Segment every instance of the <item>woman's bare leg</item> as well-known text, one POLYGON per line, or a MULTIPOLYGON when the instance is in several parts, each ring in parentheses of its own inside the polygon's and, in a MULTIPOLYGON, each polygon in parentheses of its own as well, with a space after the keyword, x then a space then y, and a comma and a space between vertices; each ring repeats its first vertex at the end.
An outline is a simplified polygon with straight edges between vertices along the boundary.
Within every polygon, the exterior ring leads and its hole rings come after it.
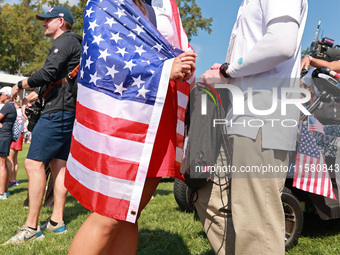
MULTIPOLYGON (((108 254, 122 254, 127 255, 131 254, 135 255, 137 251, 138 239, 138 225, 127 222, 114 219, 96 213, 92 213, 81 226, 73 240, 69 251, 69 255, 74 255, 78 254, 82 255, 87 254, 87 255, 108 254)), ((139 212, 144 208, 151 198, 161 178, 147 178, 144 188, 141 201, 139 212)))

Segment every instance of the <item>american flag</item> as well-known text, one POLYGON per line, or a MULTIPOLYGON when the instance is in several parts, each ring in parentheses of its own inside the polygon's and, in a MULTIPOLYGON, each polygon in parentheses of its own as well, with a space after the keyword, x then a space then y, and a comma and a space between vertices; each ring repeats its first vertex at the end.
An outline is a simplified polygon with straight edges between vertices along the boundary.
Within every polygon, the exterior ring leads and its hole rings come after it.
POLYGON ((303 125, 298 148, 295 165, 295 171, 294 175, 293 186, 299 189, 309 192, 328 197, 336 200, 333 190, 331 181, 323 155, 318 147, 314 138, 309 130, 307 125, 303 125))
POLYGON ((308 116, 308 127, 309 131, 313 132, 317 132, 321 133, 325 135, 324 128, 322 124, 314 117, 310 116, 308 116))
MULTIPOLYGON (((131 0, 92 0, 87 3, 84 14, 84 31, 83 50, 79 69, 78 82, 77 108, 70 154, 68 159, 65 184, 70 193, 87 208, 100 214, 131 222, 135 222, 156 134, 166 95, 173 58, 183 52, 169 44, 166 40, 138 9, 131 0)), ((188 83, 180 82, 178 86, 178 111, 179 119, 177 127, 178 145, 182 144, 184 129, 183 122, 190 88, 188 83)), ((188 40, 179 38, 179 42, 184 43, 188 40)), ((182 27, 180 33, 179 37, 183 36, 182 27)), ((178 154, 182 153, 179 147, 178 154)), ((182 24, 177 19, 176 23, 182 24)))

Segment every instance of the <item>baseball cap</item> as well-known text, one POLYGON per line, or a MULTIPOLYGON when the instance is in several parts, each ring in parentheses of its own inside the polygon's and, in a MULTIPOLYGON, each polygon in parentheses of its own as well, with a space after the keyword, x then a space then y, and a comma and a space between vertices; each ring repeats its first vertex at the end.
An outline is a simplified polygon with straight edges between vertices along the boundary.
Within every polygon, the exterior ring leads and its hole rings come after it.
POLYGON ((12 88, 8 86, 6 86, 0 89, 0 94, 4 94, 11 95, 12 88))
POLYGON ((51 8, 45 13, 36 15, 36 18, 40 20, 44 20, 46 18, 52 18, 57 17, 62 18, 67 21, 73 26, 74 20, 72 13, 65 7, 63 6, 56 6, 51 8))

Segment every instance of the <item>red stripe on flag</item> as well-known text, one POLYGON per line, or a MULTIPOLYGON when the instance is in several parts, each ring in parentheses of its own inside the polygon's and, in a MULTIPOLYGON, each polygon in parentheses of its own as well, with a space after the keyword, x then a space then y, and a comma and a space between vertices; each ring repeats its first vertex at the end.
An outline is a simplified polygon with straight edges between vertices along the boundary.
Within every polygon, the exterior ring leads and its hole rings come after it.
MULTIPOLYGON (((328 179, 329 179, 328 171, 326 176, 326 172, 325 172, 321 170, 321 175, 321 177, 319 173, 318 175, 318 178, 322 177, 320 178, 322 178, 321 181, 321 193, 323 196, 327 196, 327 191, 326 194, 324 190, 325 188, 325 182, 329 180, 325 180, 328 179)), ((314 167, 320 167, 320 161, 318 159, 317 165, 314 167)), ((320 169, 318 169, 319 170, 320 172, 320 169)), ((323 155, 322 156, 323 158, 323 155)))
POLYGON ((184 81, 176 81, 176 83, 177 91, 178 91, 186 95, 189 95, 190 89, 190 84, 188 82, 184 81))
POLYGON ((176 133, 176 147, 178 147, 182 149, 183 148, 184 136, 183 136, 178 133, 176 133))
POLYGON ((183 108, 179 106, 178 105, 177 112, 177 119, 178 119, 184 122, 186 113, 186 110, 183 108))
POLYGON ((102 174, 116 178, 132 181, 135 181, 136 175, 138 170, 139 164, 129 161, 117 158, 107 155, 99 153, 95 151, 89 149, 84 146, 72 137, 71 150, 71 154, 74 159, 87 168, 93 171, 102 173, 102 174), (124 169, 124 171, 119 171, 119 169, 124 169))
POLYGON ((77 102, 77 114, 76 116, 77 122, 90 129, 100 133, 137 142, 144 143, 146 135, 148 128, 147 124, 140 123, 124 119, 118 118, 113 118, 107 115, 90 109, 84 106, 77 102))
POLYGON ((184 180, 181 178, 180 169, 181 163, 176 161, 175 164, 175 171, 176 169, 175 173, 175 177, 181 180, 184 180))
POLYGON ((122 220, 126 220, 126 214, 128 211, 130 202, 126 200, 113 198, 114 197, 109 197, 97 192, 90 190, 84 186, 71 176, 68 170, 66 168, 65 177, 65 185, 68 190, 72 196, 80 202, 83 206, 91 211, 113 218, 122 220), (92 201, 92 203, 88 204, 89 201, 92 201), (116 209, 119 208, 119 210, 116 209))

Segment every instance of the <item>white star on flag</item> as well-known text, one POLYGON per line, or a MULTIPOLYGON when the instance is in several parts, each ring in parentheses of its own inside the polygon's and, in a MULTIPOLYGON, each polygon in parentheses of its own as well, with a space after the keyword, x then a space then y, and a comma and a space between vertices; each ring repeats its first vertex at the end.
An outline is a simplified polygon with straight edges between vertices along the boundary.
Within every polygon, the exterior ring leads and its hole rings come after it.
POLYGON ((96 20, 92 21, 94 22, 89 22, 90 26, 89 26, 88 30, 92 29, 94 32, 95 27, 96 27, 100 25, 96 24, 96 20))
POLYGON ((123 93, 126 89, 127 91, 127 89, 123 87, 123 82, 119 85, 115 85, 116 89, 114 92, 114 93, 118 93, 122 96, 123 93))
POLYGON ((117 11, 117 12, 113 13, 119 16, 117 17, 120 18, 122 17, 120 16, 126 16, 126 15, 124 11, 124 10, 118 8, 117 11))
POLYGON ((89 57, 86 61, 85 69, 87 67, 89 69, 90 69, 90 65, 95 62, 93 61, 91 61, 91 56, 89 56, 89 57))
POLYGON ((123 56, 129 52, 127 52, 124 50, 127 48, 121 48, 117 47, 118 49, 119 50, 115 53, 118 53, 122 55, 122 57, 125 57, 123 56))
POLYGON ((147 52, 143 49, 143 45, 139 46, 141 47, 135 46, 136 50, 133 52, 137 52, 140 56, 144 53, 147 52))
POLYGON ((86 10, 86 14, 85 17, 90 17, 93 12, 95 11, 92 10, 92 6, 90 9, 86 10))
POLYGON ((100 77, 97 76, 97 72, 96 71, 94 75, 91 75, 90 73, 90 79, 91 77, 90 82, 91 83, 92 82, 96 85, 98 79, 99 81, 100 77))
POLYGON ((124 0, 116 0, 114 1, 120 5, 123 5, 124 4, 124 0))
POLYGON ((94 37, 93 35, 94 39, 92 43, 97 43, 99 47, 100 42, 105 40, 103 39, 102 38, 100 34, 98 36, 94 35, 94 37))
POLYGON ((159 53, 161 51, 162 47, 160 44, 156 43, 156 45, 151 48, 156 48, 158 51, 159 53))
POLYGON ((120 72, 115 70, 115 66, 114 64, 111 68, 107 67, 106 67, 108 71, 106 74, 107 75, 111 75, 112 79, 114 79, 115 74, 120 72))
POLYGON ((123 69, 128 68, 129 68, 130 71, 132 71, 132 67, 136 66, 137 65, 133 63, 132 60, 131 58, 131 60, 127 62, 128 61, 124 61, 125 63, 125 65, 123 69))
POLYGON ((139 91, 138 89, 138 93, 136 97, 141 96, 145 98, 146 98, 146 93, 150 91, 150 90, 145 89, 144 85, 139 91))
POLYGON ((129 35, 128 36, 128 37, 132 37, 135 41, 136 37, 136 34, 131 31, 129 35))
POLYGON ((132 78, 134 81, 132 85, 133 86, 138 86, 136 87, 140 88, 141 84, 145 83, 142 79, 141 81, 141 76, 140 74, 138 78, 132 77, 132 78))
POLYGON ((148 60, 140 60, 143 62, 148 63, 146 64, 150 65, 150 61, 148 60))
POLYGON ((83 78, 84 76, 84 72, 83 67, 80 71, 80 78, 83 78))
POLYGON ((83 54, 87 54, 86 55, 88 54, 87 51, 89 47, 88 48, 87 41, 83 47, 83 54))
POLYGON ((115 22, 113 18, 110 18, 106 17, 106 22, 103 24, 108 24, 111 28, 112 26, 112 25, 117 23, 116 20, 115 22))
POLYGON ((108 49, 106 49, 103 51, 99 50, 100 54, 100 57, 99 55, 98 59, 103 58, 104 60, 105 62, 106 60, 106 58, 112 54, 109 54, 108 51, 107 53, 108 49))
POLYGON ((119 36, 120 32, 118 32, 115 34, 111 32, 112 37, 110 39, 115 41, 116 43, 117 44, 119 40, 123 39, 119 36))
POLYGON ((137 35, 140 35, 141 32, 144 32, 142 28, 143 27, 141 27, 137 25, 136 24, 136 28, 132 30, 135 31, 136 31, 137 35))

